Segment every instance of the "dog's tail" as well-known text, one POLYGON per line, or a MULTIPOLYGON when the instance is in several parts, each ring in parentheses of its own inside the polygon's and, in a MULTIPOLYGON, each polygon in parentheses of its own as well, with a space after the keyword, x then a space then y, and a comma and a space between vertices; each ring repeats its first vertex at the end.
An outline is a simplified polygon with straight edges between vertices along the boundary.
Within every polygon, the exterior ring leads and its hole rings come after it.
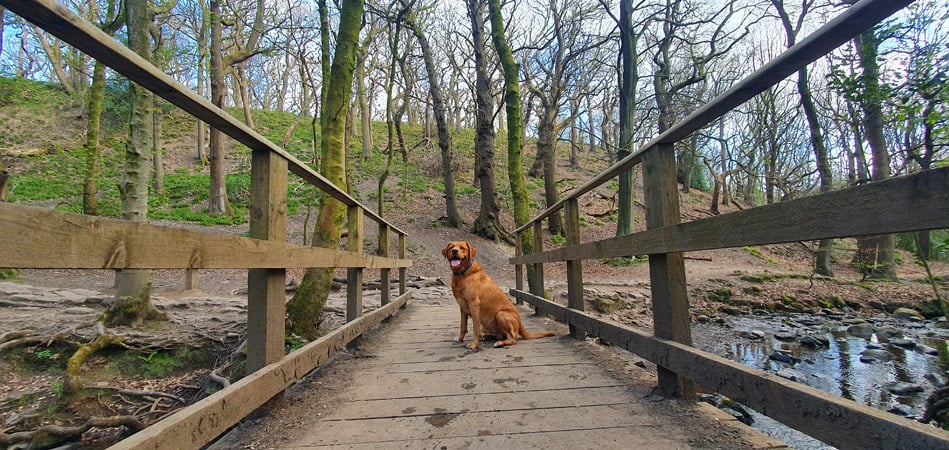
POLYGON ((546 337, 556 336, 556 333, 550 331, 528 332, 522 322, 520 326, 519 334, 521 335, 522 339, 534 339, 546 337))

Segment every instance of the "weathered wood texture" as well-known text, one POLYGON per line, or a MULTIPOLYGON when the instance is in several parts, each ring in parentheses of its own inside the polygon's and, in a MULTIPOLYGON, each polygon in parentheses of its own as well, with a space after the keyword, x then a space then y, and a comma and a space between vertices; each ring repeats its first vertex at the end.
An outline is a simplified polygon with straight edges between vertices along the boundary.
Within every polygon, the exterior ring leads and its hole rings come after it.
MULTIPOLYGON (((372 220, 381 223, 388 223, 379 216, 364 207, 357 201, 307 165, 279 147, 242 122, 214 105, 165 73, 55 0, 0 0, 0 4, 20 16, 121 74, 190 114, 254 150, 267 150, 278 155, 289 163, 289 171, 300 177, 349 206, 360 206, 372 220)), ((393 227, 394 231, 404 235, 403 231, 393 227)))
POLYGON ((602 322, 582 312, 572 310, 525 292, 512 290, 512 295, 535 306, 542 314, 547 314, 562 322, 584 328, 591 334, 623 348, 712 390, 723 394, 755 410, 831 445, 841 448, 889 448, 924 449, 949 448, 949 433, 917 422, 831 395, 809 387, 673 341, 661 339, 634 329, 615 324, 602 322))
POLYGON ((110 449, 164 449, 175 450, 200 448, 224 432, 239 421, 331 357, 355 338, 394 314, 411 298, 411 293, 406 293, 387 305, 346 324, 323 337, 289 354, 278 362, 269 365, 240 380, 228 387, 131 436, 115 445, 110 449))
POLYGON ((642 155, 647 150, 659 144, 669 144, 677 142, 703 127, 814 61, 828 53, 912 2, 912 0, 861 0, 790 48, 733 86, 728 90, 675 124, 669 129, 575 190, 533 219, 515 230, 519 232, 563 208, 567 200, 576 199, 613 179, 641 162, 642 155))
MULTIPOLYGON (((284 354, 285 338, 286 296, 285 292, 286 272, 284 268, 249 269, 248 276, 247 362, 248 371, 255 371, 282 358, 284 354)), ((287 232, 287 162, 275 154, 266 150, 252 150, 251 197, 249 219, 249 233, 251 238, 285 243, 287 232)))
MULTIPOLYGON (((334 448, 358 449, 557 448, 595 449, 642 448, 689 448, 689 440, 702 435, 702 430, 687 429, 655 413, 656 403, 643 397, 644 385, 639 393, 622 380, 613 377, 582 348, 589 344, 564 336, 519 341, 515 346, 493 349, 488 341, 482 350, 473 354, 453 340, 457 333, 457 309, 448 298, 440 305, 411 304, 361 348, 365 357, 347 361, 346 372, 355 374, 340 395, 348 401, 307 420, 308 434, 286 442, 282 448, 305 449, 334 448)), ((527 328, 534 331, 551 327, 549 321, 520 309, 527 328)))
MULTIPOLYGON (((649 269, 654 328, 658 338, 669 339, 687 345, 692 345, 688 294, 686 290, 686 279, 683 255, 681 252, 649 254, 649 269)), ((644 199, 646 207, 646 229, 658 229, 680 223, 680 211, 678 185, 676 181, 676 164, 673 144, 660 144, 643 155, 643 169, 644 199)), ((659 389, 666 393, 688 399, 695 399, 695 390, 691 382, 660 365, 658 372, 659 389)))
POLYGON ((881 234, 949 227, 949 166, 832 192, 743 210, 709 218, 629 235, 511 258, 511 264, 525 264, 608 257, 690 251, 881 234))
POLYGON ((100 217, 71 214, 8 203, 0 203, 0 250, 0 267, 25 268, 126 269, 131 268, 171 269, 203 268, 207 269, 230 268, 293 268, 326 267, 400 268, 411 266, 411 260, 386 258, 285 243, 173 228, 100 217))

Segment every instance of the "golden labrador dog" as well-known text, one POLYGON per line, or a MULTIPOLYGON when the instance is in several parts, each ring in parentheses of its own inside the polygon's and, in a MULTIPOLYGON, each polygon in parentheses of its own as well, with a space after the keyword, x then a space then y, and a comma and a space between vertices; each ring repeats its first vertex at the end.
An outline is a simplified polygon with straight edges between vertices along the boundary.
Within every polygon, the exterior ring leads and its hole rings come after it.
POLYGON ((442 251, 443 256, 448 260, 453 274, 451 284, 453 294, 460 308, 461 318, 458 342, 462 342, 467 332, 468 317, 471 317, 474 331, 474 340, 465 346, 471 350, 476 351, 483 336, 490 335, 497 338, 495 348, 516 344, 518 335, 525 340, 551 336, 555 336, 555 332, 547 331, 531 333, 526 330, 517 310, 506 294, 501 289, 486 273, 478 262, 473 261, 476 254, 476 248, 466 241, 450 241, 442 251))

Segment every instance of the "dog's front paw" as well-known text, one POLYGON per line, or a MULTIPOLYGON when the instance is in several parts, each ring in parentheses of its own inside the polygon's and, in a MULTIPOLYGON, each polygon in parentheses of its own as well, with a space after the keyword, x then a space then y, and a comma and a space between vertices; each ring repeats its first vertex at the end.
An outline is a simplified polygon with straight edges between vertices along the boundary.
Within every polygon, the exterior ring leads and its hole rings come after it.
POLYGON ((474 351, 478 351, 479 348, 478 343, 477 341, 473 341, 473 342, 466 345, 466 348, 469 350, 474 351))

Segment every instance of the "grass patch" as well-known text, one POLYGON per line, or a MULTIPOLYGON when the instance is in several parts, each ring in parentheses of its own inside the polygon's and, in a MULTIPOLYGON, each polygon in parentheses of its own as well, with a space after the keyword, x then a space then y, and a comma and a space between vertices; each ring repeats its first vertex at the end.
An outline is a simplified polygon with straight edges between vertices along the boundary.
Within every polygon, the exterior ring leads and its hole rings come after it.
POLYGON ((646 263, 648 262, 648 257, 641 257, 632 256, 628 257, 624 257, 608 258, 603 260, 603 263, 615 267, 626 267, 639 264, 646 263))
POLYGON ((123 352, 116 357, 113 367, 124 375, 150 379, 156 379, 166 377, 178 370, 196 366, 205 367, 210 360, 210 355, 205 349, 180 348, 173 351, 164 350, 147 353, 123 352))

